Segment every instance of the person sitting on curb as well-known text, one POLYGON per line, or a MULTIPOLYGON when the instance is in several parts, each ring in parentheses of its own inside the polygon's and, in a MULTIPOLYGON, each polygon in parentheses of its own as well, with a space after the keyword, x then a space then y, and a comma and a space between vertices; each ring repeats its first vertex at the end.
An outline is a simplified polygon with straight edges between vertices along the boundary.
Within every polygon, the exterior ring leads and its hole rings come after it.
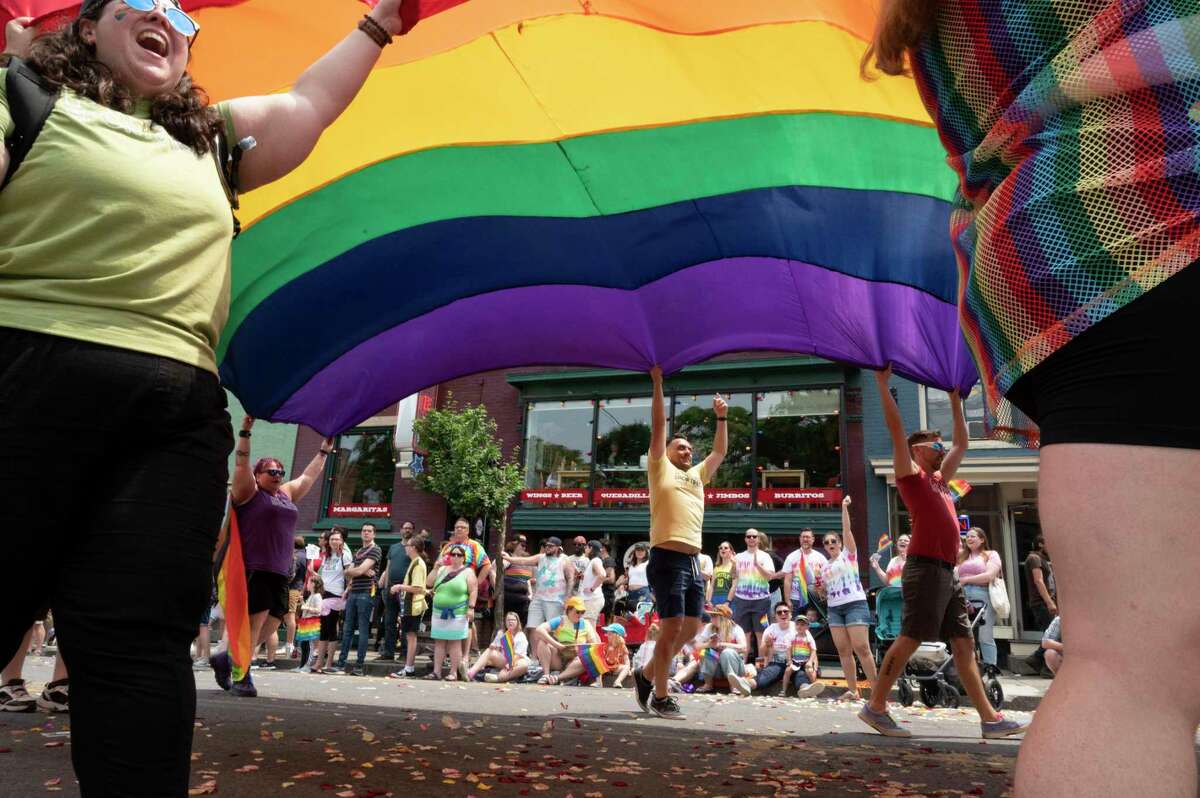
POLYGON ((492 643, 482 652, 467 674, 467 681, 474 681, 478 674, 486 668, 496 668, 497 673, 486 673, 483 680, 490 683, 500 683, 518 680, 526 674, 530 665, 528 640, 521 626, 521 620, 516 612, 508 612, 505 616, 505 627, 498 630, 492 643))
POLYGON ((541 623, 533 632, 535 656, 543 668, 538 684, 549 684, 552 676, 559 671, 577 655, 577 647, 584 644, 595 644, 601 642, 593 625, 583 617, 587 607, 579 596, 572 596, 564 603, 564 614, 541 623))
POLYGON ((825 688, 825 684, 817 681, 819 666, 816 643, 809 630, 810 621, 807 615, 801 614, 794 619, 795 635, 792 640, 790 662, 783 676, 785 684, 790 680, 797 692, 797 696, 803 698, 813 698, 821 694, 825 688))
POLYGON ((592 687, 603 688, 603 674, 613 671, 621 671, 627 669, 629 664, 629 657, 624 638, 625 632, 624 627, 614 623, 602 628, 607 634, 607 639, 602 643, 577 646, 575 658, 556 676, 552 674, 548 675, 546 683, 553 685, 573 679, 578 679, 586 675, 592 687))
POLYGON ((744 658, 748 648, 747 638, 742 628, 733 622, 733 612, 727 604, 713 606, 710 612, 711 620, 696 639, 696 648, 699 660, 699 672, 703 683, 696 693, 712 693, 715 689, 715 679, 718 672, 727 680, 732 690, 744 696, 750 696, 753 684, 746 677, 746 664, 744 658))
POLYGON ((800 615, 798 619, 803 624, 799 627, 792 621, 790 608, 783 601, 776 605, 774 612, 776 622, 763 632, 763 653, 764 665, 755 680, 755 690, 764 690, 782 679, 787 679, 791 677, 800 697, 810 697, 820 693, 825 686, 816 682, 816 646, 808 631, 808 618, 800 615), (798 657, 802 663, 798 669, 793 664, 798 657))
POLYGON ((1044 651, 1044 663, 1052 674, 1057 674, 1062 665, 1064 653, 1061 632, 1061 616, 1055 615, 1043 635, 1041 642, 1041 646, 1044 651))

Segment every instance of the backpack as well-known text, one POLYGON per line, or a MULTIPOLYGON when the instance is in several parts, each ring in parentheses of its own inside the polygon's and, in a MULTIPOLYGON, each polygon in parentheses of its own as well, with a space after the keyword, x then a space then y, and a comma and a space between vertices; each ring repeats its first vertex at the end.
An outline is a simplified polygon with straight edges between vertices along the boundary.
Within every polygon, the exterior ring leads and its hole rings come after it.
MULTIPOLYGON (((5 84, 12 127, 5 140, 10 158, 7 170, 0 185, 0 190, 5 187, 28 154, 50 115, 59 96, 59 91, 49 87, 38 72, 20 58, 12 57, 8 65, 5 84)), ((238 196, 238 168, 243 152, 255 146, 253 138, 248 137, 231 150, 227 137, 223 132, 217 134, 210 151, 233 215, 234 239, 242 229, 236 213, 240 206, 238 196)))

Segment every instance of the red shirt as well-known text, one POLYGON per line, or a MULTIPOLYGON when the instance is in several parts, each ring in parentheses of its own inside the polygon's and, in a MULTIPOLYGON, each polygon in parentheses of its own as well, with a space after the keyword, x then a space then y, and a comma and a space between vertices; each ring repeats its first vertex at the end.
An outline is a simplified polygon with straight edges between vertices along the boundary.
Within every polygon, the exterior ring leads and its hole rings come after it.
POLYGON ((960 541, 960 533, 953 496, 943 480, 940 472, 935 472, 932 476, 918 468, 917 473, 897 479, 898 491, 910 514, 912 530, 908 554, 939 559, 952 565, 957 563, 960 541))

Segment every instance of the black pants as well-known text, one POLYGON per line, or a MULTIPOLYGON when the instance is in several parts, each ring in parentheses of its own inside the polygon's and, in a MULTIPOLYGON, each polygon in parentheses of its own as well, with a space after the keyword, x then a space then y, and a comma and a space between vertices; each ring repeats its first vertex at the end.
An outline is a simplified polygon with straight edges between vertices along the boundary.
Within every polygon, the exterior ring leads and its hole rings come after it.
POLYGON ((186 796, 196 699, 189 647, 210 594, 214 544, 223 512, 232 432, 223 391, 214 375, 173 360, 56 337, 0 328, 0 496, 4 496, 6 549, 15 561, 37 566, 7 569, 7 604, 0 616, 0 661, 12 658, 39 605, 50 604, 71 685, 71 754, 83 796, 186 796))
MULTIPOLYGON (((382 656, 394 656, 396 652, 399 619, 402 609, 402 601, 405 593, 393 595, 389 589, 383 590, 384 612, 384 640, 381 652, 382 656)), ((405 645, 402 640, 401 647, 405 645)))

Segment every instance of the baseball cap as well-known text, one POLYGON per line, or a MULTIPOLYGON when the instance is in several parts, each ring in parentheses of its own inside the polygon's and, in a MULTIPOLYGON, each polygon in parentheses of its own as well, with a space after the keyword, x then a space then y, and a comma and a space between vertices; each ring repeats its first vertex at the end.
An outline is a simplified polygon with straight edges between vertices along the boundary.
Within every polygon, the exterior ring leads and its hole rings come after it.
POLYGON ((551 536, 543 541, 543 545, 552 545, 561 547, 562 543, 561 539, 555 536, 551 536))
POLYGON ((602 627, 602 630, 606 632, 618 635, 623 638, 624 638, 626 634, 625 629, 622 625, 614 623, 602 627))
POLYGON ((572 596, 565 602, 564 611, 568 609, 574 609, 580 612, 586 611, 586 606, 582 598, 576 596, 572 596))
POLYGON ((794 621, 796 623, 802 623, 806 625, 810 625, 811 621, 806 614, 800 613, 795 616, 794 621))
POLYGON ((586 537, 581 536, 577 536, 573 539, 573 543, 577 545, 586 545, 587 543, 586 537))

